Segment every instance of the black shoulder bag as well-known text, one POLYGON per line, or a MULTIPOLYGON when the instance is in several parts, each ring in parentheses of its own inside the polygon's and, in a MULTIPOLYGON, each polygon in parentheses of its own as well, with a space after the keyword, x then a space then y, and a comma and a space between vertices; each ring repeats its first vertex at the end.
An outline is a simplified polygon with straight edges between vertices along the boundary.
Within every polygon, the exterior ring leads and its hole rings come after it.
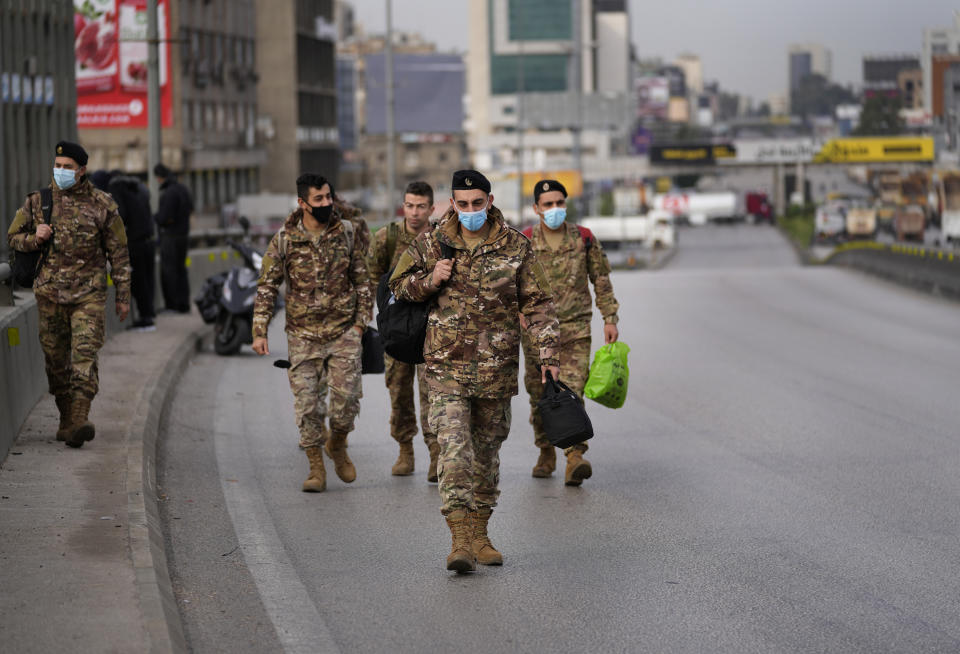
MULTIPOLYGON (((43 258, 53 237, 35 251, 25 252, 14 250, 13 259, 11 269, 13 279, 17 286, 27 289, 32 288, 34 281, 42 263, 43 258)), ((52 204, 52 190, 47 187, 40 190, 42 214, 45 223, 51 224, 52 204)))
POLYGON ((565 383, 553 379, 552 374, 548 371, 546 376, 547 380, 543 389, 543 394, 537 405, 542 421, 544 432, 549 440, 554 446, 564 448, 581 443, 593 437, 592 424, 579 397, 565 383))

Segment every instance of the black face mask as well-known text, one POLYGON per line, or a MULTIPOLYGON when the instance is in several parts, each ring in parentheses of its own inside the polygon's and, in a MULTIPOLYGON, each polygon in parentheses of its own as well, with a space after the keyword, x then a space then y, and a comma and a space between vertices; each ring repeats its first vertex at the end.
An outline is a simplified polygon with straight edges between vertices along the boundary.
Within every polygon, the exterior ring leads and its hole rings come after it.
POLYGON ((309 208, 309 212, 313 217, 316 220, 320 223, 327 223, 331 217, 333 206, 334 205, 318 206, 307 204, 309 208))

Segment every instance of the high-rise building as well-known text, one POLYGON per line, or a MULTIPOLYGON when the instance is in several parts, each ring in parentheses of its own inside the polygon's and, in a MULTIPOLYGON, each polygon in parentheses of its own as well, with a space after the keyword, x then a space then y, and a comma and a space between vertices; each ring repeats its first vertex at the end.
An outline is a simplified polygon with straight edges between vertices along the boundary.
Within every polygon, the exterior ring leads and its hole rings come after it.
POLYGON ((607 158, 616 141, 627 146, 636 108, 632 90, 628 3, 623 0, 480 0, 469 3, 469 53, 467 57, 468 135, 474 164, 486 170, 572 169, 576 163, 576 134, 580 134, 580 155, 585 169, 592 159, 607 158), (523 160, 517 157, 522 145, 523 160), (524 136, 517 137, 518 125, 524 136))
POLYGON ((899 76, 902 72, 920 69, 920 58, 915 55, 874 55, 863 57, 863 90, 865 98, 875 94, 883 94, 900 96, 899 76))
MULTIPOLYGON (((176 38, 175 46, 170 47, 169 64, 161 56, 161 82, 170 84, 170 118, 163 127, 161 158, 191 190, 195 198, 196 218, 202 225, 219 225, 224 205, 232 203, 239 194, 256 192, 259 187, 260 168, 266 160, 264 150, 257 145, 255 135, 258 81, 255 65, 256 54, 254 0, 161 2, 161 30, 166 29, 165 17, 169 22, 169 33, 176 38)), ((138 174, 147 173, 147 131, 145 127, 100 127, 114 119, 108 116, 102 121, 84 106, 79 139, 89 152, 91 168, 119 169, 138 174)), ((126 79, 130 69, 122 69, 119 79, 121 86, 135 85, 140 78, 126 79)), ((121 65, 124 52, 120 50, 121 65)))
POLYGON ((829 80, 832 74, 832 55, 830 50, 818 44, 808 43, 810 44, 790 44, 788 52, 788 69, 789 91, 793 91, 798 88, 802 79, 806 76, 812 74, 819 74, 829 80))
POLYGON ((340 153, 337 120, 336 53, 337 26, 334 15, 334 0, 256 0, 256 33, 260 47, 257 62, 259 78, 258 99, 260 110, 258 126, 262 133, 269 163, 261 173, 261 190, 271 193, 293 193, 296 177, 302 172, 314 172, 325 175, 336 183, 339 171, 340 153))
POLYGON ((939 57, 960 54, 960 10, 955 10, 953 26, 942 28, 924 29, 923 46, 921 61, 921 67, 923 71, 923 84, 924 108, 934 114, 934 89, 942 85, 942 79, 937 80, 934 76, 934 57, 939 57))
POLYGON ((683 70, 685 82, 688 89, 692 94, 703 94, 704 88, 703 69, 701 60, 698 55, 686 53, 678 56, 674 64, 683 70))

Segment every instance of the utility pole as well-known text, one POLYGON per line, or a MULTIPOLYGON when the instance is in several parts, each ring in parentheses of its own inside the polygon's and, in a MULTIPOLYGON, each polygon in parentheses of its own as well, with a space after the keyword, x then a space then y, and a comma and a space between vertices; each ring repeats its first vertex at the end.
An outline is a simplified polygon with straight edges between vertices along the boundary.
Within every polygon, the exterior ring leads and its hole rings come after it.
POLYGON ((386 0, 385 80, 386 86, 386 118, 387 140, 387 194, 388 220, 392 221, 395 216, 395 189, 396 185, 395 174, 395 158, 396 154, 395 145, 394 102, 393 59, 392 34, 392 0, 386 0))
POLYGON ((147 0, 147 36, 148 58, 147 64, 148 82, 148 185, 150 198, 151 210, 156 213, 158 206, 159 188, 157 178, 154 172, 154 167, 160 162, 161 154, 161 122, 160 91, 158 5, 157 0, 147 0))
POLYGON ((517 199, 517 226, 521 227, 522 221, 524 198, 523 178, 524 174, 523 164, 524 148, 523 140, 524 122, 524 88, 525 84, 523 56, 523 40, 518 42, 518 60, 517 116, 517 199))
MULTIPOLYGON (((575 113, 575 122, 572 135, 573 139, 572 150, 574 167, 581 180, 581 187, 585 189, 583 182, 582 145, 581 141, 583 125, 582 98, 583 78, 582 74, 583 54, 582 13, 582 2, 578 0, 572 1, 573 18, 574 53, 571 80, 571 84, 574 95, 575 113)), ((577 210, 577 220, 581 220, 585 213, 584 194, 582 190, 575 202, 577 210)))

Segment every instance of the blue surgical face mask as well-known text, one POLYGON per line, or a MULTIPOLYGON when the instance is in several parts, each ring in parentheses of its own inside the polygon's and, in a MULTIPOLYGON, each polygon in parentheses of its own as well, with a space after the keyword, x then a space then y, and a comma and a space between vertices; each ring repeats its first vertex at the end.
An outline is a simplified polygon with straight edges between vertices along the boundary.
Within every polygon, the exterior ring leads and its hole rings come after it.
POLYGON ((486 208, 473 212, 462 212, 458 211, 458 217, 460 222, 464 228, 470 231, 477 231, 483 226, 486 221, 487 215, 486 208))
POLYGON ((54 179, 58 187, 62 190, 68 189, 74 185, 76 181, 76 173, 74 170, 62 168, 54 168, 53 173, 54 179))
POLYGON ((556 229, 565 222, 566 214, 566 209, 562 207, 555 207, 557 208, 552 208, 545 211, 543 216, 545 224, 551 229, 556 229))

